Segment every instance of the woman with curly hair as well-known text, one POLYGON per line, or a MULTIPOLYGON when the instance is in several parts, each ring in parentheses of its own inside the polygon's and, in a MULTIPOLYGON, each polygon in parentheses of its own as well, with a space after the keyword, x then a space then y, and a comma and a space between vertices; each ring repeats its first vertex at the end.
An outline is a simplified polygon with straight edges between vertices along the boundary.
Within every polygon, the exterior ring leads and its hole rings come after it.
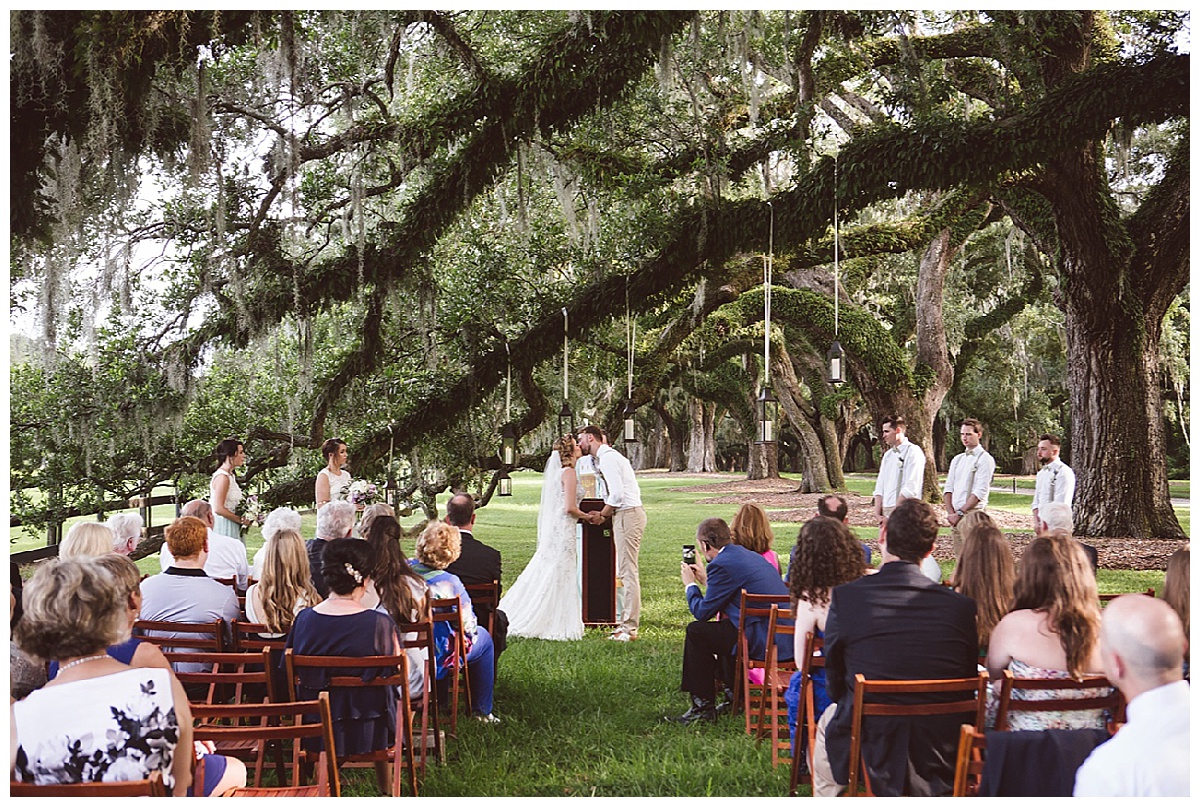
MULTIPOLYGON (((1072 678, 1078 680, 1089 674, 1101 674, 1103 668, 1099 650, 1100 609, 1095 577, 1087 556, 1078 541, 1062 535, 1046 535, 1031 541, 1020 560, 1011 611, 993 629, 988 647, 986 665, 993 679, 1000 678, 1007 669, 1017 678, 1072 678)), ((1103 727, 1104 719, 1100 710, 1067 710, 1040 712, 1014 712, 1009 721, 1011 730, 1069 729, 1103 727)), ((1060 693, 1042 690, 1014 690, 1013 698, 1042 699, 1049 697, 1092 697, 1104 695, 1101 691, 1089 689, 1060 693)))
POLYGON ((989 515, 985 511, 971 510, 962 518, 960 530, 962 545, 959 559, 951 578, 951 584, 955 590, 975 600, 977 608, 976 621, 980 650, 986 652, 993 629, 1009 611, 1012 601, 1015 576, 1015 564, 1010 545, 989 515))
POLYGON ((734 517, 730 528, 733 542, 763 556, 778 570, 780 569, 779 558, 772 548, 774 536, 769 520, 763 508, 756 503, 747 503, 742 505, 734 517))
MULTIPOLYGON (((843 522, 824 516, 818 516, 805 523, 799 532, 789 568, 787 580, 795 616, 795 658, 799 667, 806 651, 806 634, 811 632, 818 636, 823 634, 830 605, 831 592, 834 587, 857 579, 867 572, 862 546, 843 522)), ((785 694, 795 754, 795 738, 801 680, 801 674, 798 669, 793 675, 785 694)), ((814 715, 820 715, 831 702, 826 692, 824 668, 811 670, 810 677, 814 698, 814 715)))

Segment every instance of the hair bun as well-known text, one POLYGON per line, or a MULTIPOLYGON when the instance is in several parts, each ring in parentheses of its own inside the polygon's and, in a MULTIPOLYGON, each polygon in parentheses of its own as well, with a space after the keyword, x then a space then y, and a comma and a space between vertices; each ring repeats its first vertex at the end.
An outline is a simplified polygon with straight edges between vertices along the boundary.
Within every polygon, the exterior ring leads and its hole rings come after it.
POLYGON ((361 585, 363 582, 363 575, 348 562, 343 564, 346 571, 355 581, 356 583, 361 585))

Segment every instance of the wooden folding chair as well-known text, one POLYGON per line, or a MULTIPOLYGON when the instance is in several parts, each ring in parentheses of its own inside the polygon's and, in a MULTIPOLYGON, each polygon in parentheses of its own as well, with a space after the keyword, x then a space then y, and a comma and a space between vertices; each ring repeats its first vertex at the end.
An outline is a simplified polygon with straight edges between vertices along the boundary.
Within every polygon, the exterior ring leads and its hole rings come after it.
POLYGON ((803 730, 806 734, 807 740, 806 754, 795 754, 792 760, 789 796, 795 796, 799 783, 812 784, 813 756, 815 746, 816 728, 821 715, 816 713, 812 677, 814 669, 824 669, 823 639, 811 632, 806 633, 805 650, 798 662, 802 677, 796 728, 797 740, 803 730), (800 774, 800 761, 803 759, 807 760, 809 773, 800 774))
POLYGON ((419 708, 421 716, 418 740, 420 748, 419 767, 423 777, 426 768, 428 748, 432 745, 435 757, 440 762, 444 762, 444 750, 439 723, 436 680, 436 664, 433 633, 433 623, 430 618, 414 623, 398 623, 398 629, 406 651, 418 648, 424 650, 423 673, 424 686, 421 693, 409 693, 415 708, 419 708))
MULTIPOLYGON (((380 766, 392 765, 391 794, 398 797, 402 789, 401 767, 407 768, 411 795, 418 795, 412 731, 413 725, 411 705, 408 690, 408 656, 404 653, 374 656, 319 656, 296 655, 290 647, 284 652, 291 699, 297 700, 298 672, 304 668, 321 669, 329 675, 327 690, 343 688, 350 689, 396 687, 396 706, 395 744, 389 748, 361 754, 343 755, 341 762, 346 765, 372 764, 379 773, 380 766), (377 668, 384 674, 364 682, 361 670, 377 668), (356 672, 337 675, 336 670, 353 670, 356 672)), ((386 792, 387 788, 383 777, 379 777, 380 788, 386 792)))
MULTIPOLYGON (((458 597, 430 599, 430 613, 435 632, 439 623, 448 625, 453 635, 450 657, 451 670, 450 693, 450 712, 451 718, 450 735, 456 738, 460 681, 465 692, 466 708, 468 714, 472 704, 466 658, 467 653, 460 601, 458 597)), ((431 681, 429 685, 436 686, 436 681, 431 681)))
POLYGON ((860 783, 865 785, 866 795, 874 795, 866 768, 861 757, 863 730, 865 718, 875 716, 907 716, 911 717, 956 714, 968 715, 972 726, 982 726, 985 718, 988 676, 985 671, 969 678, 935 680, 866 680, 862 674, 856 674, 851 728, 849 766, 849 779, 846 796, 857 796, 860 783), (917 703, 883 703, 867 700, 868 695, 893 697, 914 695, 948 697, 959 694, 955 700, 917 703))
POLYGON ((122 782, 95 782, 71 784, 35 784, 10 781, 10 797, 47 797, 64 798, 85 796, 90 797, 138 797, 143 796, 164 797, 170 795, 165 788, 160 772, 154 771, 148 779, 122 782))
POLYGON ((1004 670, 1002 679, 995 724, 997 731, 1010 731, 1010 714, 1017 712, 1104 710, 1105 724, 1124 723, 1124 700, 1120 691, 1103 676, 1087 676, 1078 681, 1069 678, 1061 679, 1035 679, 1015 678, 1009 670, 1004 670), (1013 695, 1016 691, 1049 693, 1052 697, 1031 699, 1013 695), (1082 696, 1084 690, 1108 690, 1103 695, 1082 696), (1073 697, 1071 693, 1080 693, 1081 697, 1073 697))
POLYGON ((757 728, 756 723, 765 690, 762 684, 751 682, 751 670, 765 668, 766 659, 755 659, 751 657, 749 643, 745 628, 750 620, 759 619, 765 621, 769 619, 771 605, 776 604, 786 607, 790 607, 790 595, 752 594, 743 589, 741 593, 734 693, 734 704, 740 703, 745 714, 746 734, 755 735, 757 728))
POLYGON ((169 621, 137 619, 133 627, 133 635, 159 646, 164 652, 184 648, 212 652, 223 652, 227 649, 225 639, 225 621, 221 619, 206 623, 188 623, 169 621))
POLYGON ((487 622, 485 626, 490 634, 495 635, 495 610, 500 602, 502 589, 500 580, 493 580, 488 583, 463 584, 472 603, 473 608, 478 616, 481 609, 486 610, 487 614, 487 622))
POLYGON ((784 695, 790 684, 792 675, 797 669, 795 660, 780 661, 776 639, 782 635, 789 646, 794 643, 794 612, 789 608, 782 608, 777 604, 771 604, 767 637, 767 650, 764 671, 764 696, 760 700, 760 706, 757 722, 757 743, 769 736, 771 744, 773 767, 780 765, 780 751, 791 752, 791 741, 788 729, 788 715, 784 695))
POLYGON ((187 672, 176 672, 175 676, 191 693, 206 689, 206 697, 189 697, 189 702, 212 704, 232 699, 233 703, 260 702, 264 701, 277 702, 284 700, 276 693, 270 670, 271 659, 269 650, 265 648, 257 651, 235 652, 191 652, 167 651, 163 654, 170 663, 182 662, 212 665, 211 671, 187 672))
MULTIPOLYGON (((276 787, 262 787, 262 754, 256 766, 254 786, 237 789, 227 795, 248 797, 265 796, 340 796, 340 784, 333 735, 328 692, 321 692, 316 700, 276 704, 193 705, 192 711, 195 721, 194 740, 211 741, 218 745, 236 743, 272 744, 279 747, 290 740, 290 778, 280 772, 276 787), (315 755, 317 765, 317 782, 312 785, 305 784, 305 764, 315 755), (303 747, 305 738, 320 738, 321 751, 306 752, 303 747), (316 717, 315 722, 304 722, 304 717, 316 717)), ((203 782, 203 756, 197 763, 194 779, 203 782)))
POLYGON ((260 635, 272 633, 271 629, 265 624, 239 620, 235 620, 230 623, 230 629, 232 649, 239 652, 256 651, 265 648, 277 650, 281 653, 286 645, 286 636, 268 639, 260 635))
POLYGON ((955 775, 952 796, 957 797, 978 795, 984 762, 984 752, 986 745, 985 735, 981 729, 964 723, 960 730, 960 739, 956 759, 955 775))
POLYGON ((1105 593, 1099 594, 1100 603, 1102 608, 1115 599, 1126 594, 1143 594, 1151 598, 1155 598, 1155 589, 1151 587, 1144 591, 1132 592, 1105 593))

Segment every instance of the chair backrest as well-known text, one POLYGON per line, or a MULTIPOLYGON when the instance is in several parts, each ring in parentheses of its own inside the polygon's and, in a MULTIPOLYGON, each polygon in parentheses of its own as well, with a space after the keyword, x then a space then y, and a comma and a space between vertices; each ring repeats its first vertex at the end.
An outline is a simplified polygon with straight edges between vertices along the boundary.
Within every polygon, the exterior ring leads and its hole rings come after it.
POLYGON ((750 621, 757 619, 768 620, 771 614, 772 605, 779 605, 785 608, 790 607, 790 594, 752 594, 743 589, 741 593, 739 608, 739 632, 738 647, 740 660, 748 667, 759 667, 764 665, 765 659, 752 659, 745 628, 750 621))
POLYGON ((1143 594, 1152 598, 1155 597, 1155 589, 1151 587, 1146 589, 1145 591, 1133 592, 1103 593, 1098 595, 1102 608, 1110 602, 1121 596, 1128 594, 1143 594))
POLYGON ((190 693, 199 691, 199 687, 188 687, 189 683, 206 687, 206 695, 202 698, 188 698, 192 702, 211 704, 232 698, 234 703, 262 700, 257 693, 262 693, 268 702, 278 702, 283 700, 275 690, 271 667, 270 649, 264 648, 257 651, 212 653, 208 652, 186 652, 168 651, 163 654, 170 663, 180 662, 212 664, 212 671, 176 672, 175 676, 190 693))
MULTIPOLYGON (((290 791, 303 787, 303 773, 305 757, 302 741, 306 738, 320 738, 323 744, 317 760, 318 779, 311 796, 341 796, 328 692, 321 692, 316 700, 284 703, 215 705, 199 704, 191 706, 195 721, 194 739, 198 741, 225 742, 276 742, 291 739, 290 786, 277 788, 254 788, 245 795, 294 795, 290 791), (305 717, 316 719, 305 723, 305 717)), ((264 757, 259 754, 259 765, 264 757)))
MULTIPOLYGON (((794 613, 789 607, 781 607, 777 602, 770 605, 767 636, 767 653, 765 666, 768 671, 768 677, 773 672, 782 670, 791 672, 797 668, 795 660, 780 662, 779 658, 778 637, 792 637, 793 643, 795 634, 794 613)), ((787 686, 787 681, 783 681, 783 685, 787 686)))
POLYGON ((143 796, 164 797, 169 795, 163 783, 160 772, 155 771, 145 780, 114 782, 93 782, 73 784, 35 784, 10 781, 10 796, 19 797, 77 797, 81 796, 102 797, 138 797, 143 796))
POLYGON ((232 649, 239 652, 254 651, 268 648, 282 650, 286 645, 286 636, 270 639, 263 638, 259 635, 272 633, 271 629, 265 624, 239 620, 235 620, 230 623, 230 630, 232 642, 232 649))
POLYGON ((1101 710, 1105 712, 1105 722, 1109 724, 1124 722, 1124 700, 1120 691, 1103 676, 1086 676, 1081 680, 1066 678, 1015 678, 1010 670, 1004 670, 995 723, 996 730, 1009 731, 1011 714, 1017 712, 1076 711, 1101 710), (1016 691, 1048 693, 1048 697, 1027 698, 1013 696, 1016 691), (1101 690, 1102 694, 1085 694, 1085 690, 1101 690))
POLYGON ((471 600, 473 607, 477 614, 482 610, 486 611, 489 623, 485 626, 489 632, 494 634, 495 622, 494 612, 501 599, 501 581, 493 580, 488 583, 463 584, 471 600))
POLYGON ((984 751, 986 747, 986 736, 980 729, 964 723, 960 730, 960 738, 956 760, 955 775, 952 796, 957 797, 978 795, 984 764, 984 751))
POLYGON ((296 654, 293 648, 288 648, 284 655, 288 678, 290 699, 297 700, 298 671, 307 668, 326 670, 329 675, 328 688, 361 688, 398 687, 403 697, 408 698, 408 656, 403 653, 391 655, 367 656, 317 656, 296 654), (378 668, 382 674, 374 678, 364 681, 361 674, 335 674, 337 670, 378 668))
MULTIPOLYGON (((986 713, 988 673, 981 672, 973 677, 953 679, 913 680, 866 680, 862 674, 856 674, 851 730, 848 795, 856 795, 862 770, 861 751, 865 718, 873 716, 924 716, 958 714, 967 716, 971 725, 983 726, 986 713), (923 702, 912 703, 880 702, 867 699, 871 697, 920 696, 923 702)), ((863 781, 870 795, 871 791, 870 779, 864 776, 863 781)))
POLYGON ((181 622, 138 619, 133 626, 133 634, 166 650, 184 648, 215 652, 223 652, 227 649, 225 641, 225 622, 222 618, 210 623, 185 623, 181 622))

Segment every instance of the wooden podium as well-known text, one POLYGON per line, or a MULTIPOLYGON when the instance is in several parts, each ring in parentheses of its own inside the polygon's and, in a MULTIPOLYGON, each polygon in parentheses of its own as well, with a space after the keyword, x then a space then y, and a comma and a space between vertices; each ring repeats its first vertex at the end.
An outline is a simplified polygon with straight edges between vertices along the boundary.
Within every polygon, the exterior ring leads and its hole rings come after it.
MULTIPOLYGON (((612 625, 616 623, 616 579, 615 575, 616 557, 612 521, 608 519, 598 526, 585 521, 580 522, 582 528, 581 555, 582 620, 585 625, 612 625)), ((600 511, 604 505, 603 500, 584 498, 578 508, 585 512, 600 511)))

